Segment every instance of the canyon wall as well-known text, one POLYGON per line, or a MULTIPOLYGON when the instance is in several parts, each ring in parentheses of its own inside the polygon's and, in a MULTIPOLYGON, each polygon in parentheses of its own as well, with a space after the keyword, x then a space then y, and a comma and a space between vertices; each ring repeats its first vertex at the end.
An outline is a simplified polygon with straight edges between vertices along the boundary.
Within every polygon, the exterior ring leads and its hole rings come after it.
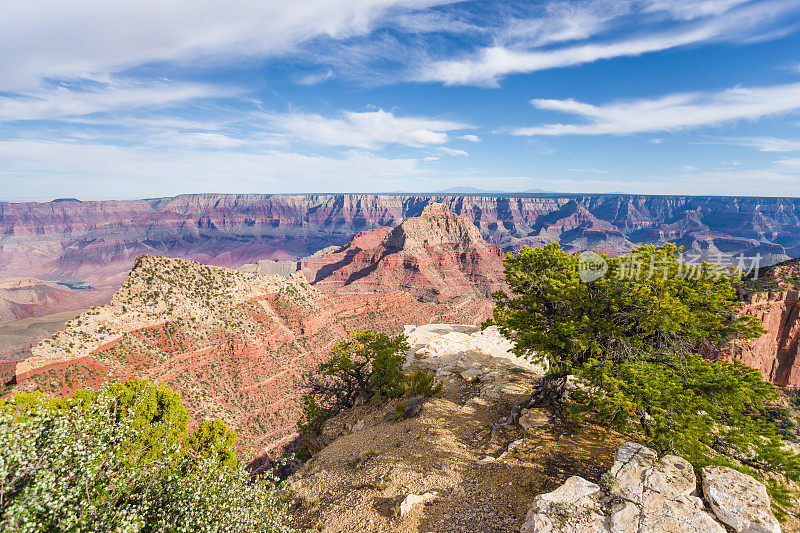
POLYGON ((741 312, 758 317, 767 331, 762 337, 751 341, 740 341, 724 348, 715 358, 723 360, 740 359, 744 364, 760 370, 765 379, 783 387, 794 389, 800 388, 800 358, 798 358, 798 342, 800 342, 800 301, 796 290, 774 292, 761 292, 747 295, 741 312))

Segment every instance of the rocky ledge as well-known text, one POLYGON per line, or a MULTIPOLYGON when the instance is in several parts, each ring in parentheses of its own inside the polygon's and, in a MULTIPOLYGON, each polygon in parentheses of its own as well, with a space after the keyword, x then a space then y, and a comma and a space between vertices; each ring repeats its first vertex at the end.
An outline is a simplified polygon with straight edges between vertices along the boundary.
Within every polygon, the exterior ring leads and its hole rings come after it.
MULTIPOLYGON (((696 532, 779 532, 764 487, 755 480, 727 468, 711 467, 702 470, 699 484, 692 465, 677 456, 658 457, 655 452, 605 428, 562 421, 546 409, 526 410, 519 425, 489 433, 488 428, 507 416, 510 405, 524 397, 543 373, 542 369, 512 355, 510 343, 494 328, 439 324, 405 327, 410 347, 406 370, 427 369, 445 386, 441 392, 418 403, 415 410, 398 418, 397 401, 376 397, 334 417, 327 423, 313 456, 288 481, 294 526, 326 533, 486 533, 579 532, 583 533, 696 532)), ((784 531, 798 531, 797 527, 787 524, 784 531)))
POLYGON ((572 476, 558 489, 536 497, 519 533, 588 533, 724 533, 730 530, 740 533, 780 533, 782 529, 770 510, 770 502, 765 486, 751 477, 727 467, 708 466, 701 469, 703 499, 698 496, 698 485, 693 466, 683 458, 667 455, 659 459, 655 451, 639 444, 628 442, 617 448, 614 465, 604 478, 605 488, 578 476, 572 476))

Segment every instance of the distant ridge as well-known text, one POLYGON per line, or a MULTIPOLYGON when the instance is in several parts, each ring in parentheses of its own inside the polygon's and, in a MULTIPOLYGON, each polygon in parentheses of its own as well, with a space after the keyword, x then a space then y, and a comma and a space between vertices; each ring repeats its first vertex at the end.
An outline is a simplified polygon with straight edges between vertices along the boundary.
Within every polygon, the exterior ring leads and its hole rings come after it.
POLYGON ((461 194, 476 195, 474 194, 491 195, 522 194, 558 194, 557 192, 537 188, 518 191, 486 190, 470 186, 459 186, 446 189, 434 191, 432 194, 461 194))
MULTIPOLYGON (((394 228, 407 218, 418 217, 428 205, 439 201, 450 211, 468 219, 477 227, 483 239, 507 252, 557 241, 567 251, 593 250, 611 254, 623 253, 640 244, 676 242, 689 253, 713 260, 719 253, 753 256, 760 253, 762 266, 800 257, 800 199, 721 196, 672 196, 527 192, 497 194, 469 193, 387 194, 191 194, 142 200, 0 203, 0 278, 31 277, 57 282, 83 283, 92 289, 71 292, 91 305, 103 304, 122 284, 137 257, 143 254, 162 255, 236 268, 249 263, 255 272, 286 268, 286 264, 258 263, 262 260, 295 262, 323 248, 348 244, 356 234, 382 227, 394 228)), ((36 302, 25 311, 31 318, 53 314, 47 301, 36 302)))

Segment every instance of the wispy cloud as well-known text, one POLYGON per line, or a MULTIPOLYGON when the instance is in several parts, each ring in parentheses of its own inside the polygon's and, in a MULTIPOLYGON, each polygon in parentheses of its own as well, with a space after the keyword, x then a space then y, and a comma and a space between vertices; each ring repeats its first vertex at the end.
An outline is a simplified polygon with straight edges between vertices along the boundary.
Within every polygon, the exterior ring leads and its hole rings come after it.
POLYGON ((771 32, 781 32, 783 18, 790 13, 800 11, 800 7, 795 0, 776 0, 751 5, 743 1, 720 1, 711 3, 691 2, 682 7, 679 1, 667 1, 644 2, 644 12, 665 12, 680 21, 669 30, 655 30, 645 24, 637 31, 626 27, 627 33, 640 34, 626 39, 599 38, 613 21, 635 13, 633 7, 643 3, 616 3, 594 2, 588 4, 592 9, 564 9, 549 17, 515 22, 500 35, 510 37, 508 44, 501 39, 460 58, 439 60, 421 66, 416 75, 417 80, 430 82, 436 81, 451 85, 498 86, 501 78, 508 75, 579 65, 605 59, 634 56, 699 43, 721 40, 733 41, 768 37, 771 32), (589 41, 553 49, 545 45, 569 41, 589 41), (515 25, 531 29, 524 31, 514 31, 515 25))
POLYGON ((797 171, 800 171, 800 158, 784 158, 777 161, 776 164, 781 166, 785 168, 797 171))
POLYGON ((726 144, 751 147, 763 152, 789 152, 800 151, 800 139, 787 139, 771 137, 735 137, 722 139, 712 143, 726 144))
POLYGON ((737 6, 750 2, 752 0, 650 0, 649 4, 645 9, 646 12, 655 12, 664 11, 679 19, 690 20, 702 17, 721 14, 737 6))
POLYGON ((465 157, 469 155, 466 151, 458 149, 454 149, 442 146, 438 148, 438 151, 446 155, 453 156, 463 156, 465 157))
POLYGON ((512 130, 512 134, 521 136, 540 135, 576 135, 627 134, 641 132, 664 131, 718 124, 732 120, 755 119, 768 115, 788 112, 800 109, 800 83, 776 86, 747 88, 740 87, 717 92, 671 94, 660 98, 624 101, 601 105, 594 105, 573 100, 535 99, 530 102, 538 109, 561 112, 586 118, 589 122, 580 124, 549 124, 541 126, 519 128, 512 130))
POLYGON ((31 120, 53 120, 78 117, 111 111, 121 112, 139 108, 157 109, 188 101, 206 98, 231 96, 236 92, 222 87, 199 84, 159 82, 147 84, 113 81, 108 81, 100 83, 94 82, 87 87, 75 87, 56 85, 6 96, 0 96, 0 122, 31 120))
POLYGON ((234 59, 275 56, 290 53, 302 43, 318 38, 344 39, 369 33, 378 21, 392 14, 416 11, 451 0, 312 0, 301 2, 289 2, 274 0, 229 0, 225 2, 165 2, 161 0, 141 0, 134 2, 110 2, 98 0, 74 0, 67 3, 45 0, 7 3, 0 18, 0 90, 18 90, 37 86, 43 78, 66 78, 79 77, 87 73, 113 72, 155 61, 186 61, 198 59, 220 63, 234 59))
POLYGON ((467 129, 469 126, 460 122, 422 117, 400 117, 383 110, 362 112, 344 112, 340 118, 325 117, 317 114, 294 113, 273 115, 268 118, 269 123, 280 132, 294 140, 313 145, 348 147, 373 150, 386 145, 395 144, 418 148, 430 145, 441 145, 448 141, 448 131, 467 129))

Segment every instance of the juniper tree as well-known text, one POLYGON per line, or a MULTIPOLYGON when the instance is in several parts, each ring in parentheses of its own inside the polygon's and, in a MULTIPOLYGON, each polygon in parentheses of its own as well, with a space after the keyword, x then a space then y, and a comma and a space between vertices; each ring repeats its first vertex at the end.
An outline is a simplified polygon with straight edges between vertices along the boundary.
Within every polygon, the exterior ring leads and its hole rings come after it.
POLYGON ((757 318, 738 313, 736 270, 705 262, 691 267, 681 261, 681 248, 669 243, 657 248, 651 244, 634 249, 630 254, 614 258, 595 254, 591 270, 580 254, 568 254, 556 243, 538 248, 525 247, 505 259, 505 271, 510 293, 495 292, 496 306, 493 317, 501 332, 513 341, 515 355, 542 363, 549 371, 526 399, 515 405, 506 423, 515 422, 522 408, 547 405, 561 413, 569 375, 578 380, 568 409, 574 414, 594 417, 609 427, 640 432, 648 443, 663 452, 676 453, 698 464, 712 461, 785 474, 792 479, 800 478, 799 457, 783 448, 774 426, 763 419, 766 406, 777 397, 776 389, 757 372, 738 361, 716 363, 699 356, 737 338, 756 338, 765 331, 757 318))

